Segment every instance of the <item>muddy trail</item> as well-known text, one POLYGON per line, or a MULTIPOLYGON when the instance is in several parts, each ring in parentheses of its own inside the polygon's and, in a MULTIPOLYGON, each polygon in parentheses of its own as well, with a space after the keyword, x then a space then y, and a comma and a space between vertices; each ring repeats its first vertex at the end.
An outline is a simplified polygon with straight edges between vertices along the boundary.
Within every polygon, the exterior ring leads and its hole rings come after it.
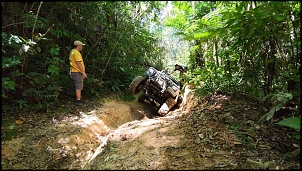
MULTIPOLYGON (((78 108, 69 104, 62 105, 63 112, 59 112, 52 114, 18 114, 14 117, 2 116, 1 153, 1 165, 3 170, 10 169, 44 169, 91 170, 105 170, 109 169, 126 170, 154 170, 169 169, 173 170, 192 169, 196 170, 239 169, 271 169, 275 170, 292 169, 300 169, 300 141, 294 138, 297 133, 292 129, 269 122, 259 126, 258 119, 268 111, 258 102, 242 95, 231 96, 214 93, 202 98, 196 98, 191 90, 186 89, 183 103, 164 117, 159 117, 151 106, 135 101, 124 101, 114 98, 105 100, 97 99, 82 108, 78 108), (6 139, 14 130, 13 139, 6 139)), ((285 116, 276 116, 277 120, 285 116)))

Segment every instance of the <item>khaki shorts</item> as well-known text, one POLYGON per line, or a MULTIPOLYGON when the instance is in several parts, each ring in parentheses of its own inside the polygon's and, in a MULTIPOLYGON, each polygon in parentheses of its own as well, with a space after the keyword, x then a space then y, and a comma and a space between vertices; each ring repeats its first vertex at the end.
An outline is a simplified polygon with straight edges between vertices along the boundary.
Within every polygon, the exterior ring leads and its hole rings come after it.
POLYGON ((72 72, 71 71, 70 76, 74 82, 75 86, 75 89, 78 90, 83 90, 83 79, 84 81, 83 75, 79 72, 72 72))

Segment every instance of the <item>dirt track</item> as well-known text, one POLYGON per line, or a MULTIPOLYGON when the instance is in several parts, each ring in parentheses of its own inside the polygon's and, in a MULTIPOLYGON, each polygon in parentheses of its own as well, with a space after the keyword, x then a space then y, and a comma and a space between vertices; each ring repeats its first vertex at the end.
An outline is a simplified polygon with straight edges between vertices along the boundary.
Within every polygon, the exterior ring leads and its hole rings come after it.
POLYGON ((289 152, 296 150, 300 147, 300 142, 292 137, 295 132, 290 129, 273 124, 258 125, 257 121, 263 113, 261 106, 245 98, 240 99, 223 95, 213 95, 200 100, 192 98, 192 94, 187 93, 188 98, 184 99, 185 105, 178 109, 174 110, 164 117, 158 117, 150 106, 139 103, 135 101, 127 102, 112 99, 107 101, 95 101, 84 109, 80 110, 73 109, 69 112, 49 115, 30 115, 22 116, 23 120, 17 119, 15 125, 20 130, 18 135, 14 140, 2 142, 1 163, 3 169, 73 169, 77 170, 90 169, 94 170, 115 169, 144 169, 148 170, 159 169, 259 169, 300 169, 300 156, 292 157, 289 152))

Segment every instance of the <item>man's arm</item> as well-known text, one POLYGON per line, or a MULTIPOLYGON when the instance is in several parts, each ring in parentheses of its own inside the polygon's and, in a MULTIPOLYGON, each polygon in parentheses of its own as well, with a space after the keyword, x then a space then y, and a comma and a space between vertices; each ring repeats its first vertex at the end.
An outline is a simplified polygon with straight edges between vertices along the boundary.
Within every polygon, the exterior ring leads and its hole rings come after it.
POLYGON ((84 78, 87 78, 87 74, 86 74, 84 69, 83 68, 81 62, 83 61, 76 61, 78 67, 84 78))

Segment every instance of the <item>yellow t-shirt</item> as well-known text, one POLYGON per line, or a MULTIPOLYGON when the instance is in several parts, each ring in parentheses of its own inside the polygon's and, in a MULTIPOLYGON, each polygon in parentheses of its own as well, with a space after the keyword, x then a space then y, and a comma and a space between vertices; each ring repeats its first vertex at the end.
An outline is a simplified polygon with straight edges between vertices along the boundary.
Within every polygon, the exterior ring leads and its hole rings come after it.
POLYGON ((72 49, 70 52, 69 58, 70 60, 70 71, 73 72, 80 72, 80 71, 76 63, 76 61, 81 61, 82 68, 83 68, 85 72, 85 68, 84 61, 83 61, 81 53, 77 50, 76 49, 72 49))

